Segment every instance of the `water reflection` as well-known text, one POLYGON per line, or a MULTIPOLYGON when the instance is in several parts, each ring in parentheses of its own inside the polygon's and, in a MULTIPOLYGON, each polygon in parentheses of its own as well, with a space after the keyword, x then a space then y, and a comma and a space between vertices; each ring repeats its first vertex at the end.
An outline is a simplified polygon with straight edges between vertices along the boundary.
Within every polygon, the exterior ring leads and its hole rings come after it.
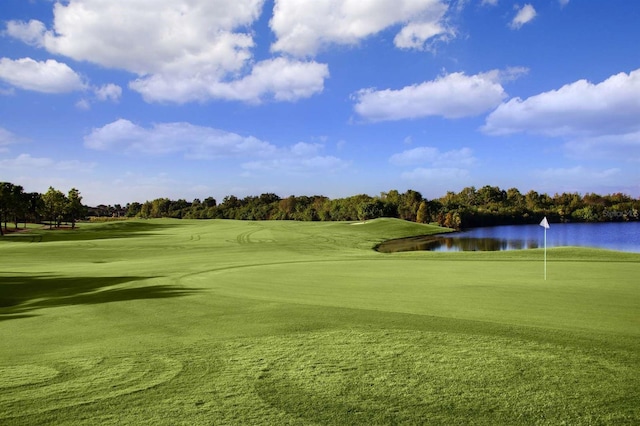
POLYGON ((493 238, 480 238, 462 237, 458 238, 446 237, 441 237, 429 243, 428 247, 422 250, 441 251, 491 251, 514 250, 537 248, 539 247, 537 240, 512 240, 493 238))
POLYGON ((396 240, 383 243, 378 247, 378 251, 389 253, 393 252, 408 251, 419 251, 423 250, 432 251, 493 251, 512 250, 531 249, 540 247, 538 241, 534 239, 520 240, 497 238, 450 237, 448 236, 428 236, 401 240, 396 240))
MULTIPOLYGON (((471 229, 466 231, 432 236, 423 236, 384 242, 376 250, 384 252, 414 251, 418 250, 441 251, 491 251, 514 250, 542 248, 544 244, 544 231, 539 225, 514 225, 471 229)), ((632 252, 640 252, 640 222, 619 223, 577 224, 566 223, 560 224, 552 223, 547 236, 547 247, 576 246, 593 247, 632 252)))

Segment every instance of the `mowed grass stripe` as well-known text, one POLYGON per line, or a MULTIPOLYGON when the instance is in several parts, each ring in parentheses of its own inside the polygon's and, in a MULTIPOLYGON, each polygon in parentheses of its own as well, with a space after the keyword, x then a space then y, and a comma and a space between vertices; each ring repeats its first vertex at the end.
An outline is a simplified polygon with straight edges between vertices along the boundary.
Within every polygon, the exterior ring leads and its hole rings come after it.
POLYGON ((8 386, 0 387, 0 419, 3 424, 457 424, 635 424, 640 418, 640 294, 639 289, 640 255, 569 247, 549 250, 548 281, 543 281, 541 250, 494 253, 376 253, 371 247, 386 239, 437 232, 438 228, 387 219, 360 224, 326 223, 152 220, 105 224, 82 224, 78 232, 34 230, 36 238, 0 239, 0 297, 0 373, 8 386))

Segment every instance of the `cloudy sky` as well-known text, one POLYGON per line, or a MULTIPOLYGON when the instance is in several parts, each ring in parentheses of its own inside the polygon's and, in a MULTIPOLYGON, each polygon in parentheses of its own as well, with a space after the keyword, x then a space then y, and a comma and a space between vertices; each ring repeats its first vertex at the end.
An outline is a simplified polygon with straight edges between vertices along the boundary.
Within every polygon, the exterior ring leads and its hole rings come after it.
POLYGON ((622 192, 640 197, 640 1, 531 0, 523 3, 504 0, 59 0, 2 0, 0 11, 0 180, 22 185, 28 191, 45 191, 50 185, 65 192, 76 186, 88 204, 123 204, 161 197, 192 199, 273 192, 281 196, 322 194, 333 198, 365 193, 372 195, 392 189, 414 189, 431 199, 470 186, 493 185, 545 192, 622 192))

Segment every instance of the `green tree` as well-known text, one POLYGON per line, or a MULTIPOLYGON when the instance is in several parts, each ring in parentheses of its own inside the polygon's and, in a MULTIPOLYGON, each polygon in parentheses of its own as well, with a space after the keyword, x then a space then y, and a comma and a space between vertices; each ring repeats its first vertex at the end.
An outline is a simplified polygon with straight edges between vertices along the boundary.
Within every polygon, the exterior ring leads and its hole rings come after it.
POLYGON ((133 202, 126 205, 126 217, 135 217, 140 213, 142 206, 143 205, 138 202, 133 202))
MULTIPOLYGON (((448 211, 457 209, 460 207, 460 203, 458 195, 451 191, 447 191, 445 195, 440 198, 440 202, 445 212, 448 211)), ((475 188, 474 191, 474 204, 476 199, 475 192, 475 188)))
POLYGON ((366 220, 377 218, 382 216, 384 205, 381 200, 369 200, 361 203, 358 207, 358 216, 360 220, 366 222, 366 220))
POLYGON ((85 209, 82 203, 82 197, 79 192, 76 188, 72 188, 68 193, 66 201, 66 213, 69 217, 71 221, 72 225, 72 229, 75 229, 76 220, 83 216, 85 212, 85 209))
POLYGON ((11 207, 14 225, 15 225, 15 229, 18 229, 18 225, 21 220, 25 222, 25 228, 26 226, 26 218, 28 207, 28 201, 27 194, 25 194, 22 186, 18 185, 13 185, 11 193, 11 207))
POLYGON ((601 215, 598 211, 598 208, 595 206, 587 206, 580 209, 573 211, 571 215, 574 220, 586 222, 596 222, 600 220, 601 215))
POLYGON ((41 223, 41 216, 44 210, 44 204, 43 199, 41 194, 37 192, 33 192, 25 194, 27 201, 27 213, 31 222, 36 223, 41 223))
POLYGON ((537 212, 544 211, 548 210, 551 205, 552 201, 550 197, 546 194, 540 194, 533 189, 525 194, 525 200, 526 208, 532 212, 536 213, 537 212))
POLYGON ((478 202, 488 208, 492 210, 497 211, 502 203, 507 200, 507 193, 503 190, 498 187, 494 187, 487 185, 480 188, 477 192, 478 202))
POLYGON ((216 207, 217 204, 215 199, 212 197, 208 197, 204 199, 203 203, 207 208, 216 207))
POLYGON ((171 201, 168 208, 167 215, 168 217, 177 218, 182 218, 183 216, 192 205, 184 199, 179 199, 176 201, 171 201))
POLYGON ((582 197, 577 193, 563 193, 561 194, 555 194, 553 198, 553 203, 555 210, 560 217, 561 218, 570 217, 574 211, 578 210, 585 206, 582 197))
POLYGON ((140 217, 143 218, 147 219, 151 217, 152 205, 153 204, 149 201, 145 201, 141 206, 139 214, 140 217))
POLYGON ((583 199, 583 203, 588 206, 594 206, 605 207, 606 205, 605 199, 600 195, 598 194, 592 193, 588 193, 584 195, 583 199))
POLYGON ((12 200, 13 184, 6 182, 0 182, 0 236, 5 235, 2 228, 3 222, 5 230, 7 229, 7 223, 9 214, 11 210, 12 200))
POLYGON ((169 209, 171 202, 168 198, 157 198, 152 201, 151 210, 151 217, 158 218, 167 217, 169 213, 169 209))
POLYGON ((417 212, 421 202, 423 201, 422 195, 418 192, 413 190, 407 190, 406 192, 400 195, 400 202, 398 207, 398 211, 400 218, 406 220, 410 221, 415 222, 417 218, 417 212))
POLYGON ((52 228, 54 223, 59 227, 61 224, 65 210, 66 200, 64 193, 50 186, 47 192, 43 196, 45 214, 49 220, 50 229, 52 228))
POLYGON ((467 187, 463 188, 457 196, 457 199, 460 205, 469 207, 470 206, 477 206, 478 204, 479 196, 474 186, 470 186, 472 187, 467 187))
POLYGON ((391 190, 387 192, 381 192, 379 199, 384 203, 383 214, 384 217, 392 217, 396 218, 399 217, 399 213, 400 195, 397 190, 391 190))
POLYGON ((520 192, 517 188, 511 188, 506 191, 507 198, 507 202, 514 210, 519 211, 523 211, 526 206, 525 198, 520 192))

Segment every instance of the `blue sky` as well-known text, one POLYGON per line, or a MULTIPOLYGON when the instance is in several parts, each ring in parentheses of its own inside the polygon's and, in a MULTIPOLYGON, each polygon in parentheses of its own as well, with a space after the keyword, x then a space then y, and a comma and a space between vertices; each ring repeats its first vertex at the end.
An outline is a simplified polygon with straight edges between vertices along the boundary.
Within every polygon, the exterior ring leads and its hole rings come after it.
POLYGON ((276 193, 281 196, 322 194, 334 198, 364 193, 375 195, 391 189, 413 189, 432 199, 468 186, 493 185, 545 192, 621 192, 640 197, 640 3, 635 1, 546 0, 523 2, 500 0, 274 0, 65 0, 3 0, 0 9, 0 180, 23 185, 26 191, 45 191, 51 185, 63 191, 78 187, 88 204, 123 204, 162 197, 187 199, 276 193))

